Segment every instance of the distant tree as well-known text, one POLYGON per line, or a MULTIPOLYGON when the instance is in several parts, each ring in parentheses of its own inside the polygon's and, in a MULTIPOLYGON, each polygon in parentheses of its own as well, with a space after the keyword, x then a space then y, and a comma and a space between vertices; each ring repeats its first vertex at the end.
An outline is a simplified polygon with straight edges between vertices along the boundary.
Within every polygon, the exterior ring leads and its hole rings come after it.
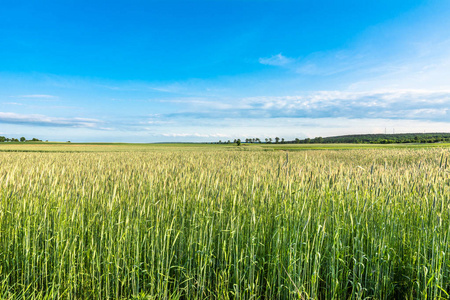
POLYGON ((239 139, 238 138, 236 142, 237 146, 240 146, 241 144, 241 140, 239 139))
POLYGON ((11 138, 11 140, 10 138, 11 142, 19 142, 19 140, 15 138, 11 138))
POLYGON ((278 144, 280 140, 280 138, 278 137, 275 138, 275 143, 278 144))
POLYGON ((20 142, 25 142, 26 140, 26 138, 25 137, 21 137, 20 140, 20 142))
POLYGON ((269 138, 268 140, 270 145, 272 142, 272 138, 269 138))
POLYGON ((42 141, 36 138, 32 138, 31 142, 32 141, 37 142, 38 141, 42 141))
POLYGON ((269 139, 267 138, 265 138, 265 143, 268 143, 269 139))
POLYGON ((5 142, 6 141, 6 137, 4 136, 0 136, 0 142, 5 142))
POLYGON ((295 141, 296 144, 299 144, 300 143, 300 139, 298 138, 296 138, 295 141))
POLYGON ((283 144, 285 143, 285 139, 283 137, 281 140, 282 145, 283 144))

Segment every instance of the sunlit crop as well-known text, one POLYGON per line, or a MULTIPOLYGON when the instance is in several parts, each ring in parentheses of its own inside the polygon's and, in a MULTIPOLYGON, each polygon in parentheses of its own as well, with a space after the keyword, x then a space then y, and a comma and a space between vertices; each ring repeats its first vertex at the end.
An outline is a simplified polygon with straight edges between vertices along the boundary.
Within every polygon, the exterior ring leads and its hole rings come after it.
POLYGON ((363 299, 448 298, 450 291, 450 174, 448 149, 395 149, 325 150, 289 152, 277 151, 205 150, 178 151, 59 153, 0 153, 0 298, 109 299, 139 298, 146 299, 251 299, 363 299))

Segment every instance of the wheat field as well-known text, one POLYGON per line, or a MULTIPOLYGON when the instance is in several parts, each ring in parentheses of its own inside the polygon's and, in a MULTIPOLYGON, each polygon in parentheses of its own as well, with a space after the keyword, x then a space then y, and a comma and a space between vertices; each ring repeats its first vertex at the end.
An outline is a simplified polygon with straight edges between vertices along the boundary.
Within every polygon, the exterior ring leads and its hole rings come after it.
POLYGON ((449 299, 450 287, 450 173, 449 148, 417 149, 377 149, 282 151, 240 151, 234 148, 195 148, 188 151, 161 147, 146 151, 62 152, 0 152, 0 299, 441 299, 449 299))

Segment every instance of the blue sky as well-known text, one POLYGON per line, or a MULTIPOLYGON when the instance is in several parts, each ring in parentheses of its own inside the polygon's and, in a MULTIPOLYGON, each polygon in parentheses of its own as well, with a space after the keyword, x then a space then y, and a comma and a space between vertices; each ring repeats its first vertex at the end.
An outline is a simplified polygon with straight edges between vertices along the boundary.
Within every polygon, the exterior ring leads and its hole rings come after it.
POLYGON ((54 140, 123 142, 212 141, 252 137, 283 137, 287 139, 361 133, 402 132, 450 132, 450 1, 285 1, 229 0, 224 1, 4 1, 0 14, 0 135, 54 140))

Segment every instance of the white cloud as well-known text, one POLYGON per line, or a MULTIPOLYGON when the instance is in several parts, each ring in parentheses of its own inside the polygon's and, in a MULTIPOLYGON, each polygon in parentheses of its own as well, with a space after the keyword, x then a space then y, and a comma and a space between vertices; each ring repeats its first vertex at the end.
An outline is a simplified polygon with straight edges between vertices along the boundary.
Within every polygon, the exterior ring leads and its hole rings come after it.
POLYGON ((35 114, 20 114, 9 112, 0 112, 0 123, 23 125, 43 126, 48 127, 70 127, 81 128, 102 129, 98 126, 104 122, 96 119, 82 118, 67 118, 51 117, 43 115, 35 114))
POLYGON ((295 60, 284 56, 280 53, 267 58, 259 58, 259 63, 266 65, 277 66, 285 66, 290 64, 294 62, 295 60))
POLYGON ((52 99, 57 98, 56 96, 43 94, 34 94, 30 95, 21 95, 17 97, 22 98, 29 98, 46 99, 52 99))
POLYGON ((211 100, 210 98, 194 97, 183 97, 185 98, 180 98, 164 100, 160 100, 160 102, 165 103, 173 103, 180 104, 186 107, 207 107, 216 109, 221 110, 231 109, 233 106, 232 104, 224 102, 223 99, 219 99, 211 100))
MULTIPOLYGON (((424 132, 450 132, 450 123, 446 122, 433 122, 425 120, 409 120, 399 119, 345 118, 341 117, 323 118, 291 118, 290 117, 249 119, 244 117, 236 119, 231 122, 224 120, 219 120, 210 124, 207 131, 199 126, 194 122, 183 127, 183 131, 176 131, 180 128, 168 128, 161 131, 150 133, 155 139, 161 141, 205 141, 232 140, 236 138, 253 138, 257 137, 263 140, 265 137, 282 137, 289 140, 308 137, 313 138, 319 136, 330 136, 350 134, 384 133, 385 131, 389 133, 424 132)), ((145 134, 142 132, 136 132, 140 135, 145 134)))
POLYGON ((216 133, 210 134, 192 133, 163 133, 162 136, 169 137, 191 137, 208 138, 212 137, 217 138, 215 137, 220 137, 225 138, 223 137, 228 137, 230 136, 226 134, 216 133))
POLYGON ((157 125, 170 124, 174 122, 169 121, 165 121, 153 120, 149 120, 147 121, 141 122, 141 124, 157 125))
POLYGON ((4 105, 14 105, 23 106, 24 104, 23 103, 13 102, 3 102, 4 105))
POLYGON ((162 120, 168 119, 177 120, 185 119, 208 120, 213 123, 220 119, 238 119, 242 118, 251 119, 274 118, 358 118, 385 119, 402 119, 440 121, 450 120, 450 90, 443 91, 425 90, 376 90, 367 92, 345 91, 320 91, 305 93, 299 95, 283 96, 249 97, 235 100, 233 105, 219 102, 212 106, 207 102, 198 102, 194 107, 188 106, 179 111, 161 116, 162 120))

